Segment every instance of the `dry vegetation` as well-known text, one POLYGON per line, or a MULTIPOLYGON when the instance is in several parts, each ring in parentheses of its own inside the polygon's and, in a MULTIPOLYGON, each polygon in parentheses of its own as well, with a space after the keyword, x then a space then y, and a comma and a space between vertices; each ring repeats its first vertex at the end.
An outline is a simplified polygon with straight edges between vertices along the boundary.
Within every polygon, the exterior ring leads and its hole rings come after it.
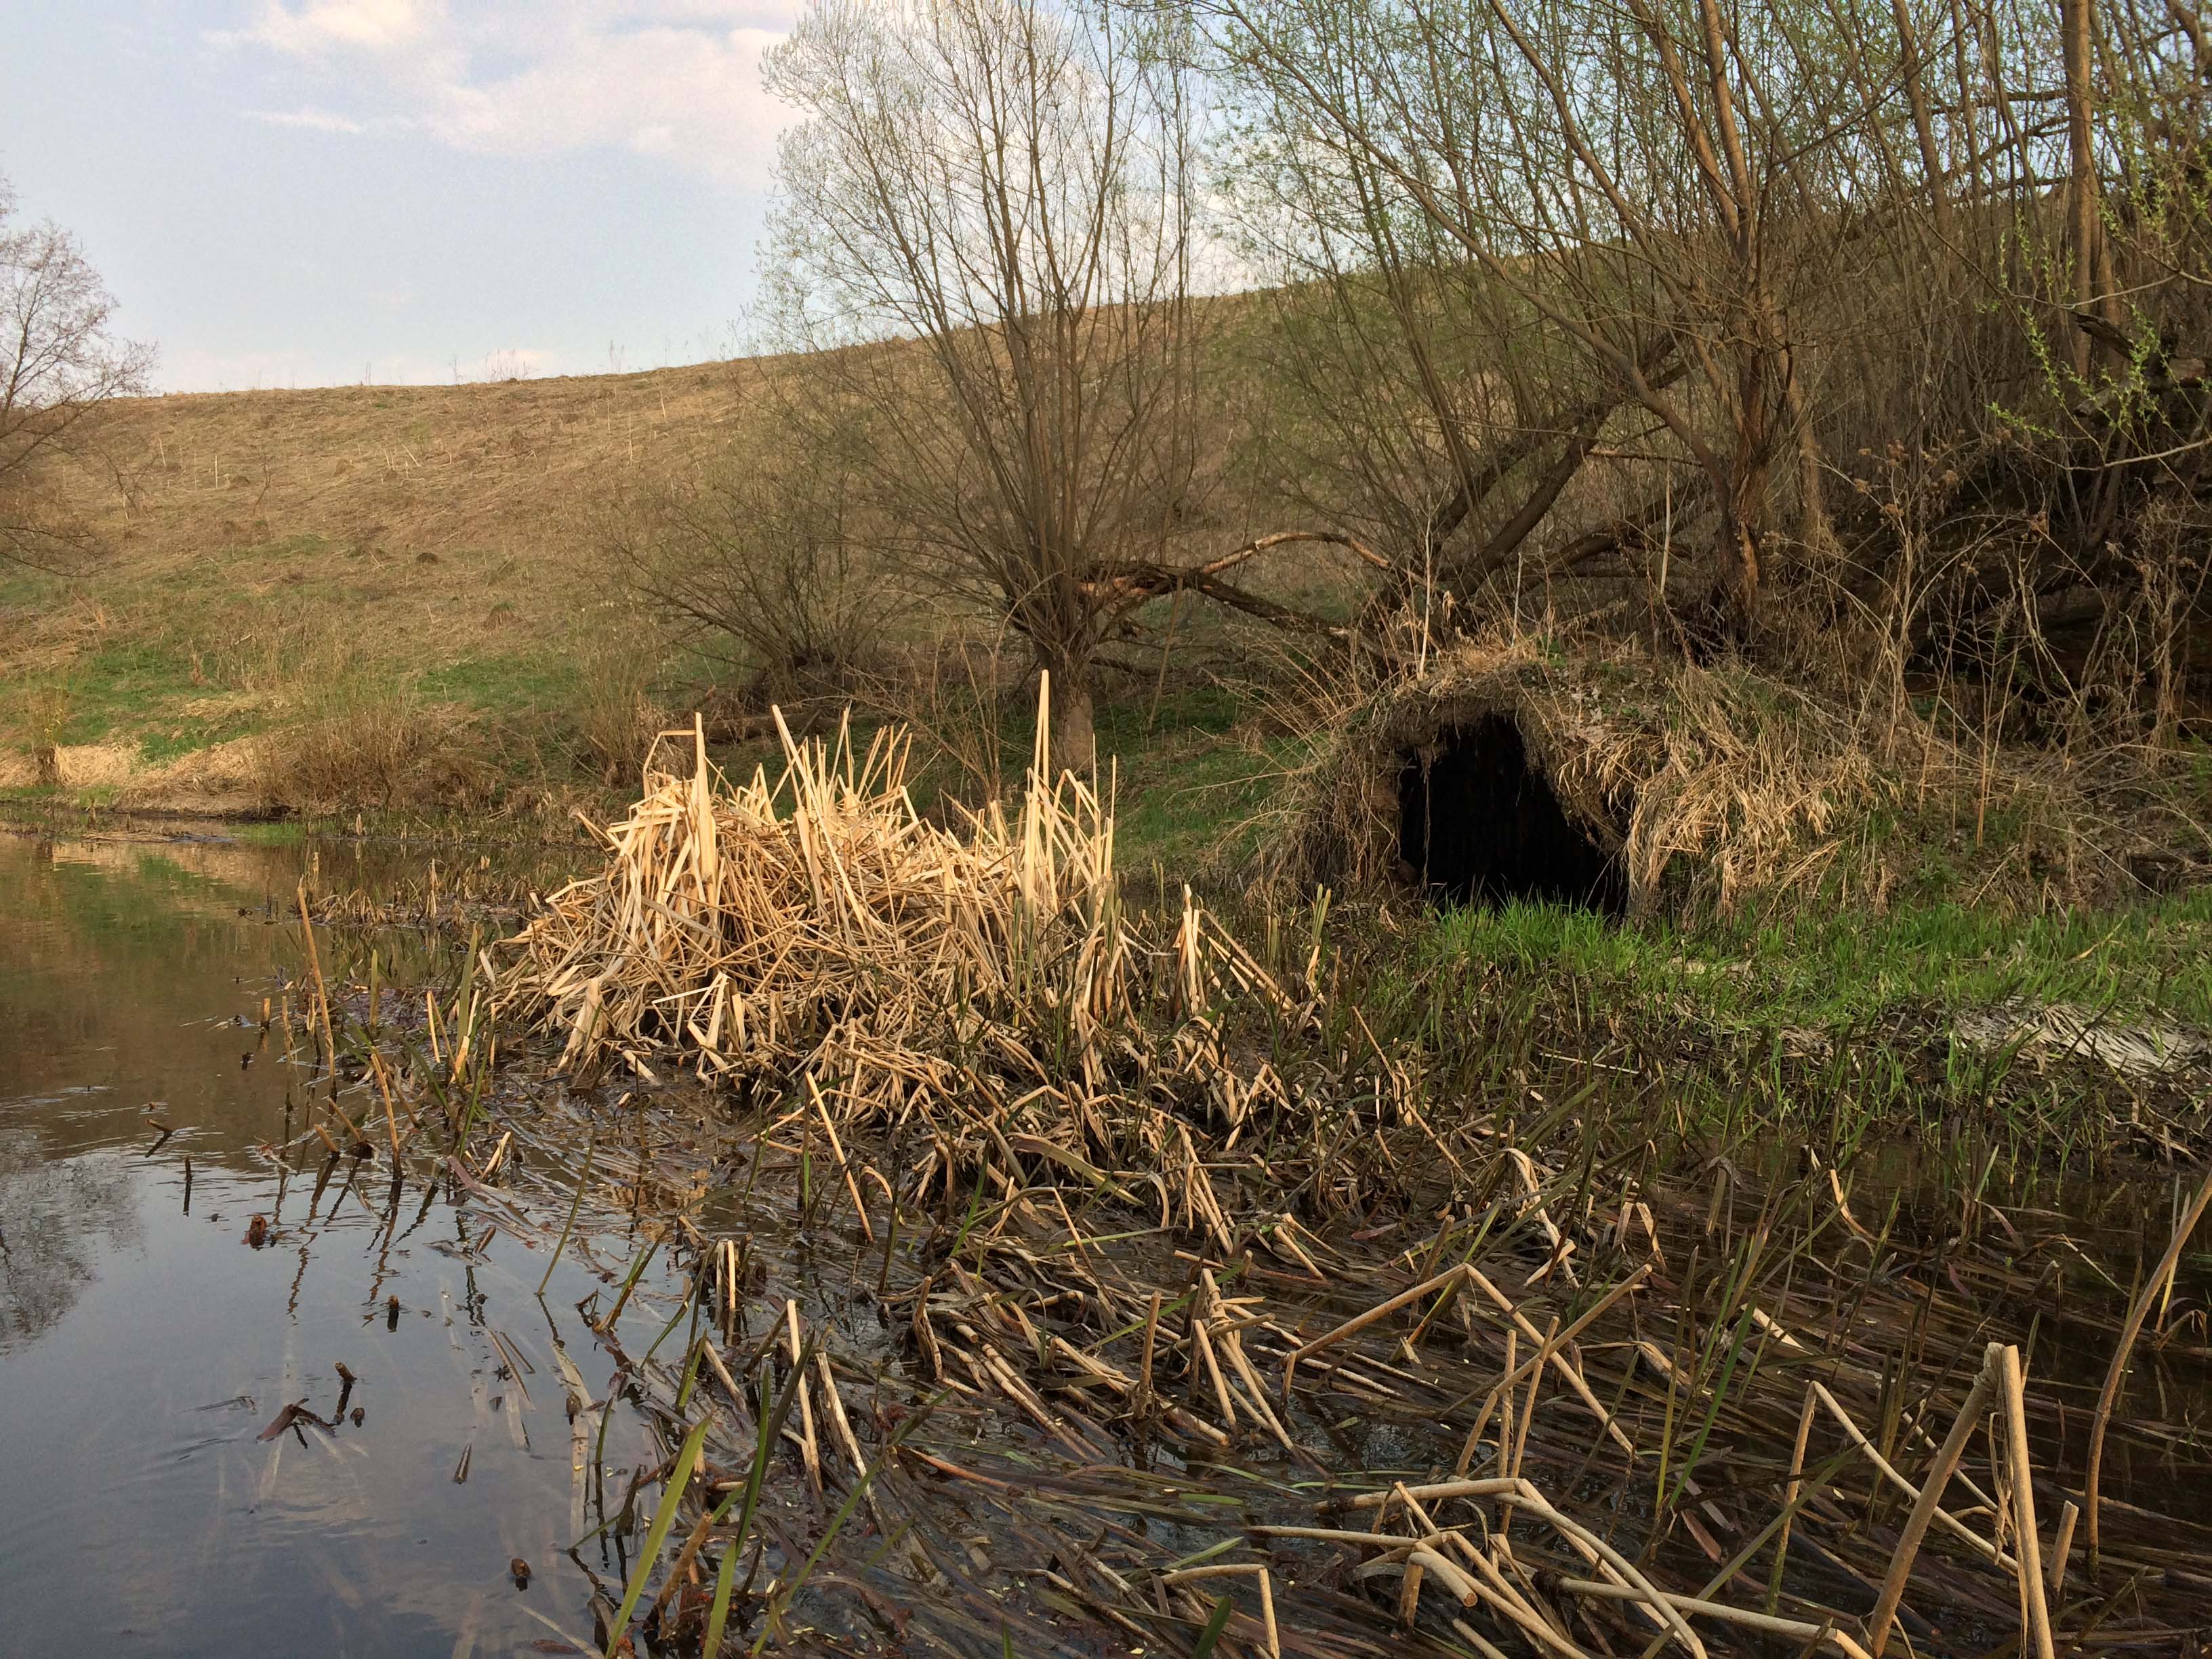
POLYGON ((245 789, 300 806, 507 805, 642 764, 641 794, 496 948, 472 940, 459 985, 418 987, 426 1047, 335 1027, 310 936, 331 1170, 375 1139, 343 1110, 343 1056, 374 1081, 393 1163, 438 1139, 441 1175, 481 1196, 512 1142, 597 1170, 644 1245, 611 1309, 586 1316, 619 1363, 596 1403, 571 1376, 598 1646, 1705 1659, 1712 1652, 2199 1655, 2209 1633, 2203 1035, 2212 619, 2204 33, 2194 13, 2078 0, 819 0, 770 58, 802 111, 785 155, 769 289, 785 342, 815 356, 591 381, 114 404, 115 482, 82 485, 114 561, 66 592, 21 578, 10 647, 28 743, 97 726, 154 750, 249 756, 245 789), (1227 685, 1273 881, 1133 903, 1120 872, 1148 815, 1209 820, 1176 699, 1227 685), (1195 297, 1203 131, 1235 166, 1229 209, 1272 289, 1195 297), (616 1328, 649 1255, 684 1264, 663 1342, 633 1352, 616 1328), (613 1501, 587 1445, 627 1398, 657 1455, 613 1501), (662 653, 712 663, 712 710, 662 732, 662 653), (1486 865, 1449 915, 1436 854, 1455 836, 1486 865))
MULTIPOLYGON (((454 1057, 401 1099, 407 1119, 463 1146, 488 1085, 474 976, 493 975, 495 1014, 548 1031, 562 1096, 506 1085, 515 1135, 548 1150, 588 1132, 600 1182, 664 1210, 658 1237, 687 1265, 661 1340, 690 1322, 681 1358, 627 1347, 605 1313, 592 1327, 621 1365, 611 1401, 571 1401, 580 1448, 624 1398, 657 1429, 659 1461, 619 1498, 580 1471, 580 1512, 646 1540, 635 1562, 594 1581, 598 1644, 714 1654, 740 1632, 760 1649, 890 1650, 922 1632, 956 1652, 1158 1648, 1197 1655, 1714 1652, 2188 1651, 2205 1601, 2197 1442, 2125 1379, 2131 1350, 2163 1377, 2196 1375, 2172 1284, 2206 1187, 2127 1291, 2081 1222, 1953 1194, 1869 1196, 1853 1169, 1870 1079, 1834 1057, 1830 1118, 1778 1156, 1784 1079, 1768 1100, 1691 1068, 1670 1079, 1602 1008, 1487 1009, 1467 1031, 1409 1018, 1322 905, 1268 919, 1250 949, 1191 904, 1149 923, 1120 908, 1111 820, 1077 779, 1048 782, 1042 729, 1018 806, 945 830, 921 821, 901 787, 902 738, 829 749, 783 738, 781 769, 731 787, 694 734, 678 733, 592 876, 553 896, 520 935, 428 1005, 454 1057), (688 1073, 729 1110, 702 1128, 688 1073), (2111 1362, 2071 1365, 2065 1345, 2086 1340, 2111 1362)), ((2018 1121, 1958 1149, 1987 1178, 2002 1147, 2033 1163, 2057 1126, 2018 1121)), ((2038 1088, 1990 1079, 1985 1107, 2038 1088)))
MULTIPOLYGON (((1091 760, 1093 708, 1197 677, 1193 641, 1234 643, 1253 706, 1279 713, 1299 678, 1330 714, 1367 689, 1389 702, 1459 640, 1546 638, 1596 664, 1638 653, 1660 696, 1764 678, 1814 747, 1870 744, 1867 773, 1916 769, 1916 799, 1973 756, 1977 840, 2021 776, 2055 769, 2101 781, 2072 839, 2100 837, 2130 790, 2195 861, 2212 583, 2208 541, 2203 46, 2193 12, 2082 0, 2010 0, 1965 7, 1638 0, 1625 20, 1580 0, 1196 0, 1186 9, 935 0, 907 10, 822 0, 771 58, 770 80, 805 116, 784 141, 762 324, 795 357, 573 382, 106 402, 76 424, 100 443, 52 480, 114 556, 75 584, 13 578, 12 721, 26 771, 81 784, 273 732, 244 759, 268 801, 307 807, 447 800, 450 779, 392 755, 444 750, 543 805, 571 781, 623 777, 667 701, 710 702, 718 733, 801 696, 915 716, 969 772, 994 739, 950 731, 964 684, 972 728, 1039 667, 1060 686, 1059 766, 1091 760), (1267 288, 1235 301, 1202 298, 1214 229, 1267 288), (325 763, 352 748, 375 760, 351 787, 325 763)), ((1755 775, 1774 754, 1755 746, 1720 769, 1755 775)))
POLYGON ((1878 696, 1850 705, 1731 663, 1706 666, 1589 640, 1492 635, 1465 639, 1341 714, 1271 811, 1267 866, 1286 890, 1376 890, 1401 879, 1401 815, 1407 763, 1430 767, 1486 721, 1507 724, 1567 815, 1620 869, 1626 908, 1635 915, 1782 914, 1810 902, 1876 911, 1964 891, 1994 910, 2063 909, 2137 894, 2163 858, 2205 856, 2200 805, 2188 788, 2163 790, 2136 764, 2069 764, 2061 757, 1944 733, 1911 709, 1878 696))
POLYGON ((1091 791, 1070 773, 1054 787, 1030 787, 1012 818, 994 805, 954 830, 921 820, 907 790, 907 737, 886 732, 859 754, 843 729, 833 747, 797 744, 785 727, 781 776, 761 771, 735 790, 714 770, 697 727, 687 744, 654 750, 641 799, 607 839, 607 870, 563 890, 509 943, 525 959, 503 981, 502 1000, 563 1033, 563 1067, 594 1066, 611 1053, 641 1065, 647 1052, 672 1042, 696 1045, 702 1072, 738 1083, 771 1083, 802 1066, 833 1091, 852 1097, 868 1087, 863 1074, 943 1090, 957 1080, 915 1077, 932 1053, 965 1042, 1003 1047, 1006 1031, 1056 1008, 1079 1051, 1126 1019, 1130 942, 1120 912, 1109 823, 1091 791))

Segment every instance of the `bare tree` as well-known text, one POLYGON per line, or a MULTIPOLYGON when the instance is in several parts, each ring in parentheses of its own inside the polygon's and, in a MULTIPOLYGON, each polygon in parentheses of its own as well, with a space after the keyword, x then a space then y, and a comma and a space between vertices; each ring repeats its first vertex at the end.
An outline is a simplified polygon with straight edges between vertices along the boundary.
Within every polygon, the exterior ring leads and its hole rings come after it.
MULTIPOLYGON (((2212 398, 2207 395, 2208 59, 2197 11, 2172 0, 1186 0, 1234 86, 1237 196, 1252 240, 1279 256, 1284 327, 1268 345, 1306 405, 1313 485, 1469 601, 1524 569, 1641 580, 1690 642, 1733 640, 1848 665, 1859 647, 1832 624, 1911 601, 1918 610, 1858 635, 2001 659, 2113 660, 2081 628, 2186 642, 2176 616, 2204 614, 2212 398), (2061 625, 2076 630, 2070 652, 1999 635, 2061 625), (1896 489, 1926 491, 1901 536, 1896 489)), ((2162 655, 2146 672, 2162 685, 2180 671, 2162 655)))
MULTIPOLYGON (((1856 100, 1842 96, 1830 39, 1778 7, 1721 7, 1718 0, 1627 0, 1624 10, 1592 0, 1195 0, 1231 73, 1255 89, 1249 130, 1289 178, 1294 216, 1316 227, 1330 221, 1351 256, 1350 274, 1378 294, 1401 335, 1422 410, 1448 463, 1448 490, 1423 517, 1431 539, 1476 536, 1474 547, 1434 550, 1453 574, 1480 579, 1524 544, 1597 455, 1613 470, 1616 533, 1649 520, 1644 495, 1682 527, 1702 521, 1709 607, 1720 630, 1741 638, 1754 629, 1773 532, 1785 526, 1818 541, 1826 525, 1806 390, 1806 291, 1832 294, 1862 257, 1850 238, 1856 100), (1452 318, 1486 325, 1494 343, 1478 370, 1453 383, 1435 346, 1452 318)), ((1617 544, 1617 534, 1556 538, 1568 550, 1617 544)))
POLYGON ((782 141, 769 293, 779 343, 820 354, 786 402, 795 439, 811 436, 819 416, 856 435, 858 475, 895 552, 1002 616, 1053 678, 1053 763, 1080 768, 1091 761, 1093 676, 1101 648, 1139 604, 1182 582, 1173 550, 1194 505, 1203 318, 1192 290, 1196 121, 1190 72, 1161 25, 1083 0, 814 0, 768 67, 769 86, 808 117, 782 141))
POLYGON ((153 359, 150 348, 115 338, 110 326, 115 304, 73 235, 51 222, 16 227, 13 190, 0 177, 0 561, 54 568, 82 553, 89 539, 82 524, 59 509, 46 485, 51 467, 84 461, 92 452, 88 417, 108 399, 144 392, 153 359))
POLYGON ((750 677, 757 693, 777 702, 848 690, 908 606, 908 594, 863 561, 867 537, 858 522, 858 492, 842 448, 817 443, 797 450, 767 422, 756 421, 740 441, 673 479, 627 489, 601 514, 599 542, 625 573, 636 595, 660 613, 701 655, 750 677))

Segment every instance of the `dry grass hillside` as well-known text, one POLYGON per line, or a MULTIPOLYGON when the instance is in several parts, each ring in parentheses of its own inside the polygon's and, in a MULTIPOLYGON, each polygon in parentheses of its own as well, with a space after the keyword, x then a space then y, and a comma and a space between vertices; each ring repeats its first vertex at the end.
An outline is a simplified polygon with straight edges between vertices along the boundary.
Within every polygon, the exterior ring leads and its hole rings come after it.
POLYGON ((58 742, 64 785, 143 799, 236 805, 251 787, 246 739, 343 684, 393 690, 459 714, 554 710, 573 688, 605 606, 621 604, 621 584, 593 570, 592 511, 617 488, 675 473, 725 441, 770 365, 742 361, 623 375, 435 386, 377 386, 177 396, 120 402, 104 416, 105 470, 65 481, 74 507, 103 532, 106 556, 72 579, 19 571, 0 576, 0 784, 28 784, 40 739, 58 742))

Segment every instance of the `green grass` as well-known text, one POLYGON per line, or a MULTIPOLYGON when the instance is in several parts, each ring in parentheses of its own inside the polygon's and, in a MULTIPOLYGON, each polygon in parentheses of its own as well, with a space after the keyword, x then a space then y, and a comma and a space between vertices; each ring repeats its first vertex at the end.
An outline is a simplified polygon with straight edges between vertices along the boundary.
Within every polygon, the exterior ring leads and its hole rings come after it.
POLYGON ((40 570, 11 565, 0 565, 0 611, 18 607, 41 609, 52 606, 68 592, 67 579, 40 570))
MULTIPOLYGON (((2027 1051, 2006 1038, 1961 1036, 1960 1017, 2009 1001, 2063 1006, 2147 1033, 2212 1028, 2212 893, 2201 891, 2107 908, 2100 913, 2009 921, 1953 903, 1804 915, 1783 922, 1613 925, 1592 914, 1540 905, 1407 915, 1402 905, 1339 907, 1322 970, 1324 1041, 1353 1055, 1377 1042, 1448 1109, 1505 1109, 1537 1139, 1576 1121, 1663 1143, 1673 1138, 1759 1161, 1806 1145, 1838 1166, 1875 1144, 1910 1149, 1909 1164, 1980 1168, 1996 1152, 2021 1166, 2084 1173, 2147 1150, 2160 1121, 2190 1133, 2189 1077, 2123 1077, 2094 1060, 2027 1051)), ((1310 927, 1297 915, 1243 924, 1278 970, 1293 969, 1310 927)))
POLYGON ((18 721, 25 719, 33 701, 55 693, 66 697, 66 713, 58 733, 59 742, 72 745, 135 739, 151 759, 163 759, 235 733, 223 720, 210 720, 183 714, 182 706, 210 696, 210 687, 194 682, 190 661, 161 641, 136 638, 111 640, 64 668, 51 668, 18 675, 9 688, 18 721))
POLYGON ((462 704, 489 714, 556 711, 574 695, 580 667, 574 659, 550 651, 528 653, 472 658, 427 668, 416 678, 416 690, 432 701, 462 704))
POLYGON ((106 645, 81 659, 68 676, 71 705, 61 740, 73 744, 104 742, 120 727, 129 729, 147 719, 162 704, 186 701, 204 692, 192 684, 189 663, 158 642, 127 640, 106 645))
POLYGON ((1686 927, 1662 921, 1616 927, 1591 914, 1540 905, 1439 914, 1427 923, 1419 956, 1429 969, 1479 963, 1522 972, 1561 971, 1577 976, 1601 1000, 1685 1008, 1710 1026, 1741 1030, 1862 1025, 1898 1010, 1981 1008, 2016 997, 2104 1011, 2115 1019, 2167 1018, 2212 1030, 2212 890, 2202 890, 2100 911, 2012 919, 1948 902, 1899 908, 1887 913, 1804 911, 1778 923, 1707 921, 1686 927))
POLYGON ((9 689, 17 711, 26 710, 40 694, 59 692, 66 697, 66 712, 58 740, 67 745, 133 742, 149 764, 158 764, 258 730, 262 721, 248 708, 222 707, 222 689, 195 675, 190 656, 157 639, 128 638, 109 641, 62 669, 49 669, 18 676, 9 689))
POLYGON ((1156 869, 1165 884, 1196 877, 1217 864, 1231 864, 1253 849, 1251 821, 1267 802, 1283 769, 1280 757, 1226 742, 1195 743, 1175 743, 1168 752, 1134 758, 1121 770, 1116 804, 1116 855, 1121 869, 1132 876, 1156 869))

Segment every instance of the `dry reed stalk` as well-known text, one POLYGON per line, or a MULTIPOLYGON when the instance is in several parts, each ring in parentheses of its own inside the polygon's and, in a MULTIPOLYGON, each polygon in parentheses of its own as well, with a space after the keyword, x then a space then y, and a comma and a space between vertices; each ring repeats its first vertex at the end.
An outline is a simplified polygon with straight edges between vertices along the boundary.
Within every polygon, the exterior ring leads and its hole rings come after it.
POLYGON ((1995 1357, 2008 1431, 2008 1462, 2014 1496, 2018 1582, 2024 1608, 2025 1632, 2033 1646, 2035 1659, 2056 1659, 2040 1557, 2041 1542, 2034 1510, 2033 1477, 2028 1438, 2023 1373, 2018 1347, 2006 1344, 1995 1357))
POLYGON ((399 1169, 401 1159, 401 1144, 397 1125, 392 1094, 381 1054, 371 1054, 370 1066, 382 1097, 391 1143, 394 1170, 399 1169))
POLYGON ((315 987, 325 1040, 325 1064, 335 1071, 337 1062, 337 1049, 331 1027, 329 998, 322 971, 307 901, 307 885, 304 879, 298 884, 297 894, 305 942, 315 987))
POLYGON ((783 1333, 800 1422, 799 1436, 806 1479, 817 1498, 823 1493, 820 1455, 805 1370, 797 1301, 787 1300, 785 1306, 786 1316, 783 1333))
POLYGON ((1796 1519, 1803 1483, 1806 1455, 1817 1401, 1808 1388, 1801 1407, 1784 1497, 1783 1513, 1775 1543, 1774 1560, 1770 1578, 1767 1612, 1772 1613, 1778 1601, 1782 1579, 1787 1560, 1790 1531, 1796 1519))
POLYGON ((1450 1292, 1465 1282, 1471 1270, 1462 1266, 1445 1271, 1346 1321, 1326 1334, 1306 1344, 1289 1354, 1285 1363, 1282 1394, 1288 1399, 1297 1365, 1302 1359, 1334 1346, 1401 1309, 1436 1291, 1450 1292))
MULTIPOLYGON (((1813 1394, 1877 1471, 1917 1505, 1922 1497, 1921 1490, 1891 1465, 1823 1384, 1813 1383, 1813 1394)), ((1930 1517, 2001 1571, 2016 1565, 1999 1546, 1980 1537, 1939 1504, 1930 1508, 1930 1517)))
POLYGON ((2080 1506, 2070 1500, 2064 1504, 2054 1540, 2049 1566, 2048 1602, 2054 1605, 2062 1604, 2073 1537, 2081 1512, 2080 1506))
MULTIPOLYGON (((1892 1562, 1875 1606, 1867 1622, 1867 1648, 1872 1659, 1881 1659, 1919 1547, 1939 1509, 1942 1492, 1957 1467, 1996 1384, 1996 1344, 1990 1344, 1990 1351, 1931 1467, 1893 1552, 1892 1562)), ((1794 1503, 1796 1485, 1793 1478, 1790 1497, 1794 1503)), ((1797 1462, 1802 1463, 1802 1436, 1797 1462)), ((1808 1422, 1812 1401, 1808 1397, 1808 1422)))
MULTIPOLYGON (((1807 1650, 1826 1646, 1850 1659, 1870 1659, 1869 1649, 1834 1627, 1832 1621, 1820 1625, 1776 1616, 1691 1596, 1668 1593, 1662 1597, 1674 1610, 1711 1619, 1764 1634, 1778 1636, 1799 1643, 1807 1650)), ((1620 1584, 1564 1577, 1559 1582, 1560 1589, 1573 1594, 1602 1599, 1634 1600, 1633 1593, 1620 1584)))
POLYGON ((2160 1261, 2136 1296, 2122 1328, 2097 1405, 2090 1437, 2082 1504, 2087 1522, 2087 1544, 2091 1573, 2097 1571, 2100 1556, 2100 1490, 2104 1442, 2132 1349, 2147 1316, 2157 1286, 2173 1271, 2188 1238, 2212 1201, 2212 1178, 2208 1178, 2178 1224, 2160 1261))
MULTIPOLYGON (((1559 1653, 1562 1659, 1588 1659, 1582 1650, 1568 1638, 1564 1623, 1552 1610, 1511 1584, 1485 1553, 1469 1541, 1461 1529, 1442 1528, 1402 1482, 1396 1484, 1391 1492, 1424 1531, 1425 1545, 1444 1544, 1451 1547, 1481 1581, 1474 1587, 1543 1645, 1559 1653)), ((1504 1551, 1510 1513, 1501 1504, 1498 1528, 1491 1539, 1493 1547, 1504 1551)))
POLYGON ((1255 1580, 1262 1612, 1261 1626, 1270 1659, 1281 1659, 1282 1646, 1275 1613, 1271 1576, 1265 1564, 1246 1563, 1196 1566, 1162 1574, 1161 1582, 1168 1585, 1231 1577, 1249 1577, 1255 1580))
POLYGON ((872 1243, 875 1237, 851 1168, 837 1134, 833 1119, 812 1076, 809 1075, 805 1080, 807 1090, 825 1130, 840 1172, 852 1201, 864 1236, 872 1243))

